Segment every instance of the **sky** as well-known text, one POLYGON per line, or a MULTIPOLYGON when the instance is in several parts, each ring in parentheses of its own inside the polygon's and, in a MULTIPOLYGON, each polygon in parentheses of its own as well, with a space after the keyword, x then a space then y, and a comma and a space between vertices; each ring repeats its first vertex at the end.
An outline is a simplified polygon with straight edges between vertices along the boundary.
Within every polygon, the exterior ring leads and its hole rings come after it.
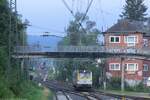
MULTIPOLYGON (((50 34, 54 34, 57 35, 62 36, 66 33, 64 33, 64 29, 66 29, 69 24, 69 21, 73 20, 74 18, 63 3, 62 0, 17 0, 17 7, 18 13, 22 15, 22 19, 24 20, 26 19, 29 21, 31 26, 29 26, 27 30, 27 34, 34 35, 39 35, 44 33, 45 32, 50 32, 50 34)), ((97 24, 97 28, 102 31, 103 31, 115 24, 120 17, 119 16, 123 10, 123 5, 125 4, 125 0, 94 0, 88 13, 86 14, 89 16, 90 20, 95 21, 97 24)), ((72 12, 78 12, 76 11, 84 12, 87 8, 88 2, 91 0, 65 0, 69 6, 70 9, 74 11, 72 12)), ((148 8, 150 6, 150 2, 149 0, 145 0, 145 4, 148 8)), ((147 12, 148 14, 149 17, 150 15, 150 7, 147 12)))

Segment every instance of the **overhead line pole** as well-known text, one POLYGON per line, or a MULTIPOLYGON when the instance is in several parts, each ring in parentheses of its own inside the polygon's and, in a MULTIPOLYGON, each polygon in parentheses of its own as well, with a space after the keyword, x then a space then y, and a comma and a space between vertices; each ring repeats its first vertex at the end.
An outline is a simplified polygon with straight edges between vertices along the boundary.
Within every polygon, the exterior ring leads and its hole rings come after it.
POLYGON ((6 74, 7 74, 7 78, 9 78, 8 74, 9 75, 10 75, 11 67, 11 55, 12 45, 12 41, 11 37, 12 39, 12 34, 14 30, 15 30, 16 33, 17 29, 17 21, 15 21, 15 25, 16 26, 12 27, 13 22, 12 24, 12 16, 13 12, 14 14, 18 14, 17 13, 16 0, 10 0, 9 3, 9 7, 11 11, 10 10, 9 19, 9 30, 8 41, 9 45, 8 43, 8 50, 9 48, 8 53, 8 69, 6 70, 8 70, 6 74), (15 29, 13 29, 14 27, 15 29))

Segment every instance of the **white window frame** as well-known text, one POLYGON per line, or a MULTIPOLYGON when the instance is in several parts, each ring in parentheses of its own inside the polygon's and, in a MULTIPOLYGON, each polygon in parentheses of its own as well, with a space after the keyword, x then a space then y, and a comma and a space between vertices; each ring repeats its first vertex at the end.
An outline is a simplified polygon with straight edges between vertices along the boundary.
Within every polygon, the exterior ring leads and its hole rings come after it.
POLYGON ((109 70, 116 71, 120 71, 120 63, 110 63, 109 66, 109 70), (111 65, 115 65, 113 66, 119 65, 119 68, 117 70, 116 68, 114 69, 111 68, 111 65))
POLYGON ((143 82, 145 85, 146 83, 147 85, 148 77, 143 77, 143 82))
POLYGON ((128 65, 126 67, 126 71, 138 71, 138 63, 129 63, 125 64, 128 65), (129 64, 134 64, 134 69, 133 70, 129 69, 129 64))
POLYGON ((127 43, 127 46, 135 46, 136 44, 137 42, 138 44, 138 36, 134 35, 129 35, 131 36, 125 36, 124 38, 124 42, 127 43), (134 42, 129 42, 128 39, 130 37, 134 37, 134 42))
POLYGON ((144 71, 148 71, 149 69, 149 68, 148 64, 143 64, 143 71, 144 71), (145 70, 144 67, 147 67, 147 69, 145 70))
POLYGON ((121 36, 109 36, 109 43, 120 43, 121 36), (115 42, 111 42, 111 38, 114 38, 115 42), (118 37, 119 38, 119 42, 116 42, 116 38, 118 37))
POLYGON ((148 47, 149 43, 148 39, 143 39, 143 45, 144 47, 148 47))

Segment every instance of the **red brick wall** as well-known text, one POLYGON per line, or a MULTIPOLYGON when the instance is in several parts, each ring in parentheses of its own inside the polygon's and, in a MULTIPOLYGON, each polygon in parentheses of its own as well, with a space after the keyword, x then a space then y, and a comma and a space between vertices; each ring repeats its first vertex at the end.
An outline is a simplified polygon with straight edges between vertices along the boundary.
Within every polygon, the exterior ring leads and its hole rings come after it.
MULTIPOLYGON (((117 35, 113 33, 106 33, 105 36, 105 44, 106 48, 117 47, 127 47, 127 45, 124 41, 125 38, 124 37, 129 35, 133 35, 132 34, 137 36, 138 38, 138 42, 135 47, 138 48, 142 48, 143 46, 143 42, 144 44, 143 40, 145 38, 149 40, 148 43, 150 48, 150 37, 145 37, 143 38, 143 34, 141 33, 133 33, 121 34, 117 34, 117 35), (121 38, 120 43, 110 43, 110 36, 120 36, 121 38)), ((133 60, 129 60, 125 59, 124 62, 124 64, 129 63, 137 63, 138 65, 138 71, 137 71, 133 74, 134 73, 130 74, 132 73, 129 74, 129 72, 125 71, 125 78, 127 79, 138 80, 142 80, 144 76, 145 77, 149 77, 150 75, 150 61, 144 60, 135 59, 133 60), (144 70, 143 72, 143 64, 148 64, 149 66, 149 71, 145 72, 144 70), (142 75, 139 74, 142 73, 142 75)), ((109 70, 109 64, 112 63, 120 63, 121 65, 121 59, 119 58, 108 58, 107 61, 106 66, 107 72, 111 73, 113 77, 121 77, 121 68, 120 71, 113 71, 109 70)))
POLYGON ((137 36, 138 38, 138 42, 135 47, 138 48, 142 48, 143 40, 143 34, 141 33, 134 33, 120 34, 116 35, 113 33, 106 33, 105 36, 105 43, 106 47, 109 47, 107 48, 112 47, 118 47, 116 46, 121 47, 127 47, 127 45, 124 41, 124 37, 128 35, 132 35, 132 34, 137 36), (121 38, 120 43, 110 43, 110 36, 120 36, 121 38))
MULTIPOLYGON (((123 62, 124 64, 129 63, 137 63, 138 65, 138 71, 137 71, 133 74, 129 74, 129 72, 125 71, 125 78, 127 79, 138 80, 142 80, 142 76, 138 74, 140 70, 142 73, 143 67, 143 60, 139 60, 135 59, 133 60, 125 59, 123 62)), ((107 58, 107 62, 106 67, 107 65, 107 72, 111 73, 113 77, 121 77, 121 66, 120 67, 120 71, 113 71, 109 70, 109 64, 112 63, 120 63, 120 66, 121 64, 121 59, 119 58, 107 58)))

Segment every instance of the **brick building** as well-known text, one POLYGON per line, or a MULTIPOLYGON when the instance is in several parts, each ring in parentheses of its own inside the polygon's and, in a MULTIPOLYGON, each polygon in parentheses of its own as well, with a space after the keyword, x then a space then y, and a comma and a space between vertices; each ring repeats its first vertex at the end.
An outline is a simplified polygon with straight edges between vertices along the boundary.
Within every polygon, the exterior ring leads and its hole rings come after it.
MULTIPOLYGON (((118 52, 122 52, 118 50, 125 50, 122 48, 126 48, 127 50, 132 52, 133 49, 131 48, 134 48, 134 50, 139 49, 141 50, 146 49, 150 49, 150 35, 146 32, 144 30, 145 27, 143 23, 141 22, 132 21, 132 22, 128 20, 119 20, 117 24, 114 25, 106 31, 104 35, 106 49, 107 48, 114 50, 117 50, 118 52), (120 49, 121 48, 123 49, 120 49)), ((145 84, 146 84, 146 80, 150 77, 150 61, 146 60, 147 59, 143 59, 129 58, 127 57, 125 58, 124 59, 122 63, 121 59, 122 58, 107 58, 106 62, 107 76, 112 77, 121 77, 121 69, 122 71, 121 65, 123 62, 124 68, 124 72, 125 81, 131 86, 133 86, 142 82, 145 84)))

